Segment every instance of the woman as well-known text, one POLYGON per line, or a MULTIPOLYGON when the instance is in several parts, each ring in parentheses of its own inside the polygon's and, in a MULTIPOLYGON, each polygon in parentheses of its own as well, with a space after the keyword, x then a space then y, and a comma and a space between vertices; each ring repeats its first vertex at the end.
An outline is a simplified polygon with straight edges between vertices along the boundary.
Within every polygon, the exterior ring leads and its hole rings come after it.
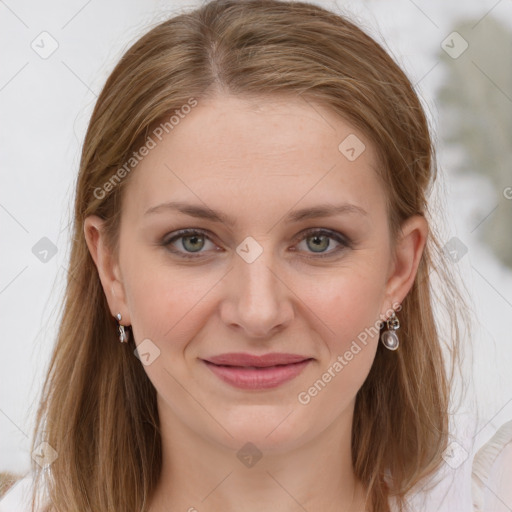
POLYGON ((85 139, 76 192, 74 234, 62 322, 43 393, 33 446, 40 449, 41 464, 34 463, 35 487, 42 483, 47 493, 40 510, 192 511, 239 510, 406 511, 410 499, 445 462, 448 439, 449 384, 458 354, 458 315, 452 314, 451 360, 445 361, 432 308, 431 273, 440 276, 447 306, 453 311, 460 298, 453 289, 428 215, 427 192, 435 176, 434 152, 423 109, 407 77, 377 43, 349 21, 322 8, 300 2, 217 0, 158 25, 128 50, 110 76, 96 104, 85 139))

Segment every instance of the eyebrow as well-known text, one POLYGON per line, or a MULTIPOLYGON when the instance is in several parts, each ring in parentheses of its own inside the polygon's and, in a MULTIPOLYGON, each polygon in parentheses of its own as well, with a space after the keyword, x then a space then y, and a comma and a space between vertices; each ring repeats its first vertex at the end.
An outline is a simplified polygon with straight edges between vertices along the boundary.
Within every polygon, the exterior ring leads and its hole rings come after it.
MULTIPOLYGON (((236 220, 220 212, 215 211, 207 207, 177 201, 173 201, 160 204, 150 208, 146 211, 144 215, 160 213, 170 210, 177 211, 190 216, 215 222, 223 223, 228 226, 232 227, 236 224, 236 220)), ((344 203, 339 205, 327 204, 323 204, 308 208, 292 211, 283 219, 287 222, 297 222, 317 218, 326 217, 344 214, 357 214, 366 216, 367 212, 362 208, 354 204, 344 203)))

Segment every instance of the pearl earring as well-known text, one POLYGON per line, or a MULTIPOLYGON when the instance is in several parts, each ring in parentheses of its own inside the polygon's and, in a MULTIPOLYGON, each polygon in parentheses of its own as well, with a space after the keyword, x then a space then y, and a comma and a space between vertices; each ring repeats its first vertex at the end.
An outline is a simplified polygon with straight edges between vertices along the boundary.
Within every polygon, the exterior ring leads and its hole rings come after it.
POLYGON ((118 313, 117 315, 119 339, 121 343, 127 343, 128 341, 129 332, 127 331, 128 327, 127 325, 125 330, 125 326, 121 325, 120 322, 122 318, 121 313, 118 313))
POLYGON ((391 315, 386 322, 387 329, 382 333, 381 338, 382 344, 388 349, 394 351, 398 349, 399 345, 399 339, 395 331, 400 328, 400 323, 394 311, 391 315))

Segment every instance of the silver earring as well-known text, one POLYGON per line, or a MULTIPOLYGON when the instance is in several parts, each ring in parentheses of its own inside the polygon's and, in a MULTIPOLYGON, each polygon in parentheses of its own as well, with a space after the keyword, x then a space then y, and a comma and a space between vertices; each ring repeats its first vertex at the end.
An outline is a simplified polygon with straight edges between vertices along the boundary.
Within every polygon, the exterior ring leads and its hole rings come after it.
POLYGON ((394 311, 391 315, 386 322, 387 329, 382 333, 381 338, 382 344, 388 349, 394 351, 398 349, 399 345, 399 339, 396 332, 400 327, 400 323, 394 311))
POLYGON ((117 315, 119 339, 121 343, 127 343, 128 341, 129 332, 125 328, 126 327, 120 324, 121 318, 122 318, 121 313, 118 313, 117 315))

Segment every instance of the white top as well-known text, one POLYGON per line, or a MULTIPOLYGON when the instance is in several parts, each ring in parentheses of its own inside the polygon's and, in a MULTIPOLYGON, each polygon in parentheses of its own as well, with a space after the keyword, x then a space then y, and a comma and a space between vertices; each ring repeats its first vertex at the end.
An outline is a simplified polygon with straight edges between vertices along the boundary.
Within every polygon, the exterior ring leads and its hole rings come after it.
MULTIPOLYGON (((485 442, 472 458, 464 447, 465 441, 459 437, 460 442, 453 442, 445 453, 445 463, 437 475, 438 484, 430 491, 425 490, 414 493, 407 500, 413 511, 430 512, 510 512, 512 508, 512 419, 501 426, 490 439, 485 442)), ((17 482, 0 501, 0 512, 30 512, 32 478, 30 474, 17 482)))

